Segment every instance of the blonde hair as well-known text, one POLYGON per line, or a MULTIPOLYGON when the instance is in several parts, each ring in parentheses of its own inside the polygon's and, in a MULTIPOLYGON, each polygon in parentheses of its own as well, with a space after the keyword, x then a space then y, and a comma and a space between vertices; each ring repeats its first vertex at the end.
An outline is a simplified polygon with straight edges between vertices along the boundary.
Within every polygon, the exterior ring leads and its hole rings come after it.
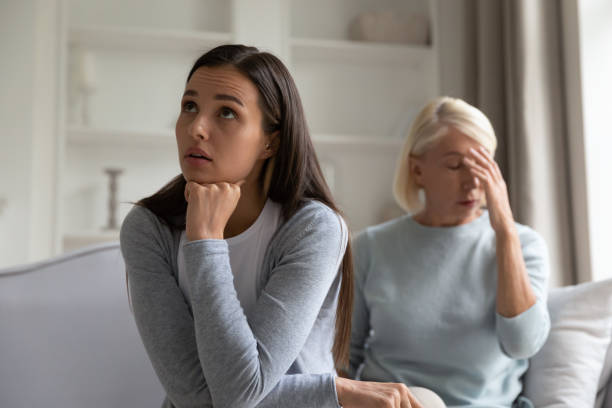
POLYGON ((493 156, 497 146, 497 141, 494 130, 489 120, 480 110, 460 99, 443 96, 429 102, 414 119, 397 164, 393 189, 394 196, 398 205, 408 212, 413 213, 422 209, 424 204, 419 195, 419 188, 411 174, 410 163, 410 156, 419 156, 423 154, 430 148, 442 137, 448 133, 450 126, 484 146, 493 156))

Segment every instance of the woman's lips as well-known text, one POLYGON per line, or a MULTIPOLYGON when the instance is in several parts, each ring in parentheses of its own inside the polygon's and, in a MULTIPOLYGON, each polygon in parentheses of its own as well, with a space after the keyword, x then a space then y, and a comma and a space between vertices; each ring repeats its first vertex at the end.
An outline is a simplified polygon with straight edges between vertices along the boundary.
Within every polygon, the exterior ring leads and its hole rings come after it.
POLYGON ((463 200, 465 201, 460 201, 459 204, 466 207, 472 207, 476 205, 477 204, 477 200, 463 200))
POLYGON ((212 160, 207 152, 197 147, 190 147, 185 153, 184 158, 186 163, 190 165, 198 167, 205 166, 211 162, 212 160))
POLYGON ((200 167, 208 165, 212 162, 212 160, 205 158, 201 157, 187 156, 185 158, 185 162, 191 166, 200 167))

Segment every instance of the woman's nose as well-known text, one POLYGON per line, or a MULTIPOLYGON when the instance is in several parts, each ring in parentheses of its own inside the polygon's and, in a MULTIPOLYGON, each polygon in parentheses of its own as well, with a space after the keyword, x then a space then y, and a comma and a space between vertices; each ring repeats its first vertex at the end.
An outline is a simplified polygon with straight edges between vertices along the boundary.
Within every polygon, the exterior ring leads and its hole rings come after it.
POLYGON ((189 128, 189 133, 192 138, 199 140, 207 140, 209 137, 209 133, 206 116, 200 113, 194 119, 189 128))
POLYGON ((480 186, 480 181, 477 177, 470 175, 469 175, 463 183, 463 187, 465 190, 469 190, 476 189, 480 186))

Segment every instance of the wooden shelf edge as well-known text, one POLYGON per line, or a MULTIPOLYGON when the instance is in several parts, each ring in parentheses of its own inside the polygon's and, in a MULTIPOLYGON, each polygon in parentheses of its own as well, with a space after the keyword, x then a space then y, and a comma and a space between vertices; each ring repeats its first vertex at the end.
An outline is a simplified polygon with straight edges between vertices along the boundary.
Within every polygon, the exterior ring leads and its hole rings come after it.
POLYGON ((99 48, 116 50, 171 51, 201 51, 222 44, 230 42, 233 37, 231 33, 181 30, 155 29, 141 29, 97 26, 85 27, 74 26, 69 28, 69 44, 73 46, 79 46, 91 48, 99 48))
POLYGON ((374 64, 405 64, 409 66, 419 66, 422 62, 433 60, 434 49, 430 46, 351 41, 347 40, 328 40, 304 38, 292 38, 290 41, 293 60, 297 61, 324 60, 354 62, 368 62, 374 64))
POLYGON ((330 147, 364 149, 387 150, 392 150, 396 151, 402 148, 404 142, 403 140, 388 136, 379 136, 349 135, 327 134, 318 134, 311 137, 315 146, 330 147))
MULTIPOLYGON (((117 145, 117 147, 121 147, 133 145, 140 147, 149 142, 152 146, 166 146, 175 144, 174 129, 146 130, 131 130, 111 129, 93 128, 74 126, 67 127, 67 138, 68 144, 81 145, 90 145, 94 146, 103 145, 117 145)), ((327 134, 313 134, 312 138, 314 145, 329 146, 345 146, 350 145, 355 146, 389 148, 397 148, 403 146, 403 140, 388 136, 377 136, 355 135, 325 133, 327 134)))
POLYGON ((176 143, 174 129, 145 130, 113 129, 93 128, 74 126, 69 126, 67 129, 67 141, 68 145, 86 146, 109 146, 116 145, 117 147, 134 146, 142 147, 148 145, 152 147, 157 147, 174 146, 176 143))

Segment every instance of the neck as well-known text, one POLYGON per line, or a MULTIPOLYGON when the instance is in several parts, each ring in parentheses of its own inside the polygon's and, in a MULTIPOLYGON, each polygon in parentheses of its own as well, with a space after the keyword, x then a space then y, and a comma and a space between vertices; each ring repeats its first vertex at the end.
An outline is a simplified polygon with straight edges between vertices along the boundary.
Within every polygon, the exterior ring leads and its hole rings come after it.
POLYGON ((267 198, 260 187, 257 181, 245 183, 241 189, 241 196, 235 210, 229 219, 224 231, 224 238, 230 238, 238 235, 245 231, 256 221, 264 207, 267 198))
POLYGON ((451 227, 466 224, 478 218, 482 213, 482 209, 478 209, 463 217, 436 211, 435 211, 427 207, 420 212, 414 215, 413 219, 420 224, 433 227, 451 227))

